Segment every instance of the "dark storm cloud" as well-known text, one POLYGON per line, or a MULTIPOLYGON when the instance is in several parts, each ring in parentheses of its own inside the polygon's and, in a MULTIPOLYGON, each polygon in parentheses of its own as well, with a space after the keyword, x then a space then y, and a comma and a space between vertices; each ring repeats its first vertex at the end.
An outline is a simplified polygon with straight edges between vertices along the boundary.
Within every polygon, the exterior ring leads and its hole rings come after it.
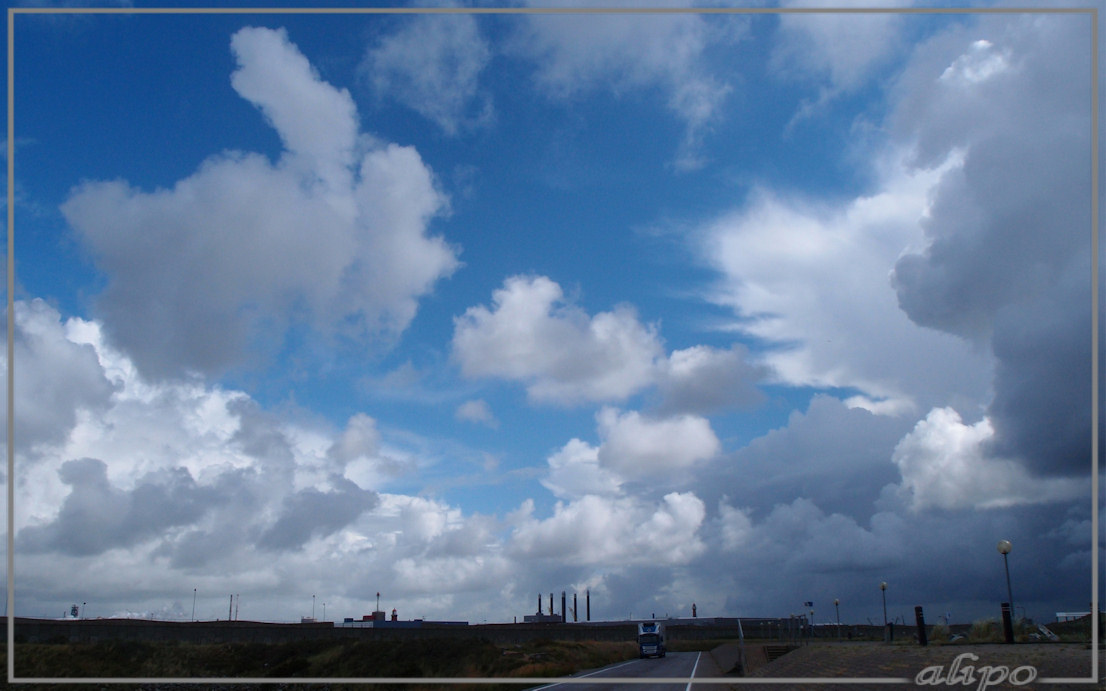
POLYGON ((827 396, 815 396, 806 412, 793 412, 786 427, 773 430, 736 452, 713 462, 694 490, 713 509, 724 495, 733 506, 752 508, 758 514, 779 503, 789 503, 797 497, 810 498, 830 512, 840 512, 862 521, 870 516, 883 488, 899 480, 898 469, 889 461, 896 444, 910 428, 911 421, 893 417, 875 415, 864 409, 847 407, 840 400, 827 396))
POLYGON ((375 492, 362 489, 354 483, 339 476, 332 476, 330 481, 335 486, 334 490, 323 492, 313 488, 301 490, 285 498, 280 516, 274 524, 263 533, 259 542, 260 548, 272 550, 298 549, 314 537, 325 537, 346 526, 364 512, 373 508, 379 504, 379 499, 375 492))
POLYGON ((267 492, 256 471, 244 468, 236 468, 222 473, 211 482, 212 491, 225 500, 206 514, 204 519, 178 533, 165 536, 153 555, 169 557, 172 568, 194 568, 209 565, 239 553, 244 545, 252 544, 259 531, 255 518, 262 512, 265 501, 264 496, 267 492))
POLYGON ((738 343, 725 350, 699 346, 672 352, 658 377, 658 389, 662 401, 658 408, 661 413, 693 413, 704 414, 735 408, 752 408, 763 401, 763 395, 755 384, 766 379, 771 373, 768 367, 752 362, 748 349, 738 343))
POLYGON ((99 459, 85 458, 64 463, 59 472, 61 482, 72 487, 55 520, 45 525, 28 527, 19 532, 18 538, 21 548, 29 552, 55 551, 68 555, 80 556, 95 555, 116 547, 130 547, 159 536, 166 530, 197 521, 211 506, 223 502, 223 497, 210 487, 199 486, 185 468, 179 468, 147 474, 129 491, 113 485, 107 476, 107 465, 99 459))
MULTIPOLYGON (((910 622, 914 605, 922 605, 930 618, 952 609, 953 621, 966 622, 985 617, 996 618, 1007 593, 1002 560, 996 549, 997 540, 1010 539, 1014 545, 1010 563, 1015 602, 1032 618, 1050 621, 1057 606, 1084 607, 1090 596, 1090 559, 1071 558, 1072 544, 1040 526, 1059 525, 1065 514, 1054 505, 982 512, 971 510, 925 512, 918 514, 879 512, 862 522, 822 510, 816 503, 801 499, 779 505, 752 526, 747 540, 737 551, 711 552, 686 569, 702 589, 726 592, 726 610, 748 616, 773 616, 802 611, 801 602, 814 601, 817 621, 833 621, 833 598, 840 598, 842 622, 882 621, 880 582, 887 581, 888 618, 902 616, 910 622)), ((1082 522, 1090 513, 1084 507, 1073 509, 1064 529, 1079 544, 1088 545, 1089 525, 1082 522)))
MULTIPOLYGON (((690 602, 685 612, 677 611, 682 602, 670 596, 663 584, 672 580, 672 571, 661 568, 644 566, 640 568, 605 574, 598 586, 592 589, 592 608, 593 618, 615 620, 630 618, 662 617, 666 614, 690 616, 690 602)), ((556 594, 556 607, 559 614, 559 590, 556 594)), ((586 604, 581 600, 579 604, 582 611, 586 604)))
POLYGON ((989 409, 996 434, 993 451, 996 455, 1021 458, 1039 474, 1087 474, 1091 461, 1092 404, 1091 385, 1091 312, 1089 284, 1089 264, 1088 260, 1082 272, 1073 271, 1070 280, 1033 300, 997 313, 992 347, 998 360, 995 378, 995 398, 989 409))
POLYGON ((996 432, 992 452, 1022 462, 1039 474, 1068 474, 1088 470, 1091 421, 1090 378, 1091 215, 1090 87, 1087 33, 1080 20, 1036 19, 995 25, 982 23, 944 37, 919 51, 918 64, 926 67, 929 82, 921 89, 922 71, 908 72, 903 81, 916 97, 903 103, 893 121, 916 141, 917 160, 935 162, 950 154, 963 156, 963 166, 950 170, 935 190, 924 228, 929 247, 901 256, 892 275, 900 306, 915 323, 958 335, 990 348, 995 357, 994 396, 988 411, 996 432))
MULTIPOLYGON (((1034 296, 1056 284, 1070 268, 1072 257, 1090 251, 1090 182, 1086 163, 1089 141, 1085 135, 1019 132, 996 136, 972 146, 961 169, 947 174, 935 192, 929 218, 923 224, 931 244, 922 254, 905 254, 895 265, 894 282, 901 307, 915 323, 973 339, 986 339, 999 309, 1034 296)), ((1083 292, 1089 295, 1089 269, 1084 275, 1083 292)))

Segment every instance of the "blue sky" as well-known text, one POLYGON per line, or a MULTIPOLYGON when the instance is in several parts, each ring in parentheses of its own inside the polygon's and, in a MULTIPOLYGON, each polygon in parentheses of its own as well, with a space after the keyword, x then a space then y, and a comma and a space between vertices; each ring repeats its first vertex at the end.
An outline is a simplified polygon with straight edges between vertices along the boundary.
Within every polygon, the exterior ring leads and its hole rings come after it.
POLYGON ((880 618, 879 581, 902 617, 917 603, 961 621, 997 614, 1004 583, 995 542, 1011 539, 1016 603, 1040 621, 1090 602, 1091 26, 1085 14, 682 15, 18 15, 15 21, 16 613, 55 617, 77 600, 93 615, 189 617, 194 587, 200 617, 217 617, 229 593, 241 593, 241 618, 297 621, 316 595, 331 617, 359 616, 380 602, 408 617, 506 621, 532 612, 535 593, 589 591, 599 619, 647 613, 778 616, 841 599, 843 619, 859 623, 880 618))

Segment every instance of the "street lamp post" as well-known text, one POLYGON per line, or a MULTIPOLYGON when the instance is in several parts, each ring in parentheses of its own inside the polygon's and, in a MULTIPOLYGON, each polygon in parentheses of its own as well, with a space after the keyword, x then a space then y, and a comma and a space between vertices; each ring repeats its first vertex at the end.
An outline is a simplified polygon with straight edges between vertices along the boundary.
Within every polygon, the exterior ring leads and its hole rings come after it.
POLYGON ((1008 602, 1003 603, 1003 621, 1004 635, 1007 643, 1011 644, 1015 642, 1013 627, 1014 612, 1014 608, 1008 561, 1008 555, 1012 548, 1011 542, 1007 540, 1000 540, 997 544, 997 549, 1003 556, 1008 594, 1008 602))
POLYGON ((192 610, 192 615, 191 619, 194 623, 195 619, 195 615, 196 599, 197 590, 198 589, 194 588, 194 598, 192 610))
POLYGON ((838 638, 840 638, 840 624, 839 603, 839 599, 835 598, 834 602, 836 615, 837 633, 838 638))
POLYGON ((1008 591, 1008 601, 1012 612, 1014 607, 1008 561, 1008 555, 1012 549, 1012 545, 1010 541, 1006 540, 1000 540, 997 544, 997 551, 1003 555, 1005 572, 1008 591))
POLYGON ((883 607, 883 615, 884 637, 886 641, 888 637, 887 630, 887 620, 886 597, 887 582, 881 582, 880 587, 882 595, 883 607))

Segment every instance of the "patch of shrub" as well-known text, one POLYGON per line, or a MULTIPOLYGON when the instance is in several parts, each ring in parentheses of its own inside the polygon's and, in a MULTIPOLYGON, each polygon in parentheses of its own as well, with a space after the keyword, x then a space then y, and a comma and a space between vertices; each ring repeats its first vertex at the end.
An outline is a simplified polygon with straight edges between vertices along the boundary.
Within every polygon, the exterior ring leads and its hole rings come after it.
POLYGON ((992 618, 976 620, 972 625, 968 637, 971 642, 976 643, 987 643, 1000 642, 1004 639, 1000 628, 996 620, 992 618))
POLYGON ((944 644, 948 642, 950 637, 950 628, 944 623, 934 625, 929 636, 929 642, 936 644, 944 644))

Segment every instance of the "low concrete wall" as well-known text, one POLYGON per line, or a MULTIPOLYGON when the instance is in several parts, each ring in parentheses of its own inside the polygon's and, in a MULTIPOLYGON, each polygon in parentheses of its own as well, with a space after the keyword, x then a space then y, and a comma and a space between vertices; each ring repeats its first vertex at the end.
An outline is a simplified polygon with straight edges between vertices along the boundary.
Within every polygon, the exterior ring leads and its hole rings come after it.
MULTIPOLYGON (((51 620, 15 618, 15 642, 52 643, 117 640, 170 641, 198 643, 240 642, 245 643, 277 643, 306 640, 334 639, 403 640, 450 637, 480 638, 497 643, 516 643, 541 639, 564 640, 636 641, 636 622, 614 622, 501 624, 462 626, 425 623, 415 628, 386 627, 360 628, 335 627, 331 623, 287 624, 240 621, 198 622, 173 622, 119 619, 51 620)), ((739 635, 736 620, 685 624, 666 623, 666 632, 670 640, 699 640, 719 638, 735 638, 739 635)))
POLYGON ((16 618, 14 628, 16 642, 42 643, 91 642, 110 640, 175 641, 198 643, 229 642, 250 642, 271 643, 356 635, 369 630, 337 629, 329 624, 273 624, 253 622, 172 622, 120 619, 99 619, 68 621, 41 620, 16 618))

